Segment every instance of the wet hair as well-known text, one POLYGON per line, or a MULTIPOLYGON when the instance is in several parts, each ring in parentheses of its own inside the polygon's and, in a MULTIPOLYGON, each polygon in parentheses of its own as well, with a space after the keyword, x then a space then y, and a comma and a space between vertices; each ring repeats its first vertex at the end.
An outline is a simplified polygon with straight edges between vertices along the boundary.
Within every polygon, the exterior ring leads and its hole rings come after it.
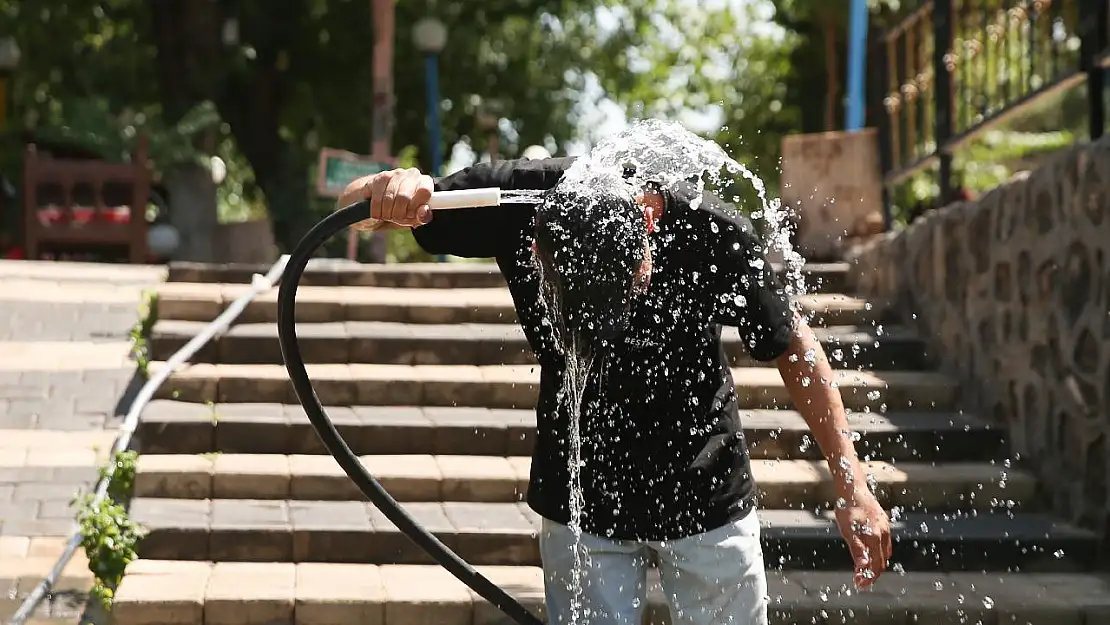
POLYGON ((548 192, 537 209, 535 243, 547 301, 556 308, 562 327, 592 343, 617 337, 626 327, 631 313, 630 292, 635 278, 643 263, 647 229, 642 208, 636 203, 629 185, 615 181, 586 188, 557 186, 548 192))

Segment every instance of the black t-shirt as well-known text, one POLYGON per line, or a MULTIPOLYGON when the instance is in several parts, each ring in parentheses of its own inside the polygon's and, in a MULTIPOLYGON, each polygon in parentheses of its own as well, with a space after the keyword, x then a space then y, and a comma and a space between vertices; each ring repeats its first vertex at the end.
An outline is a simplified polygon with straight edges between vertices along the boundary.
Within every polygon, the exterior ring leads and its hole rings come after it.
MULTIPOLYGON (((649 290, 636 301, 629 331, 595 366, 586 389, 584 413, 581 418, 583 508, 582 529, 592 534, 617 539, 661 540, 685 537, 715 529, 746 514, 752 508, 754 488, 745 440, 739 420, 736 392, 721 339, 721 325, 737 326, 752 358, 767 362, 783 354, 790 341, 794 316, 750 222, 731 206, 708 192, 699 199, 693 185, 679 184, 663 191, 667 206, 651 237, 653 267, 649 290)), ((432 223, 414 229, 414 238, 428 253, 495 258, 508 284, 520 322, 541 367, 541 382, 537 408, 537 432, 527 501, 539 515, 564 524, 569 522, 568 416, 557 400, 564 364, 544 319, 531 247, 536 210, 529 204, 436 212, 432 223)), ((481 163, 435 182, 437 191, 499 186, 503 189, 548 189, 555 185, 574 158, 481 163)))

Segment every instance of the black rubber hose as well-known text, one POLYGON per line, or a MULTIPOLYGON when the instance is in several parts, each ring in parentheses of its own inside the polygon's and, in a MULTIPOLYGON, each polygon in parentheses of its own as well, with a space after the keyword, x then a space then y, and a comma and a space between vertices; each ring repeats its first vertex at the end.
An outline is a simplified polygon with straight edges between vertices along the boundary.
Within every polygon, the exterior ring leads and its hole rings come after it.
POLYGON ((314 390, 299 349, 296 331, 295 300, 300 279, 315 251, 329 239, 352 225, 369 217, 369 202, 361 201, 336 211, 314 226, 299 243, 290 256, 281 281, 278 297, 278 337, 286 368, 299 400, 320 439, 348 476, 374 505, 411 540, 457 578, 520 625, 544 625, 541 621, 507 593, 483 576, 429 532, 416 523, 365 468, 343 439, 328 416, 314 390))

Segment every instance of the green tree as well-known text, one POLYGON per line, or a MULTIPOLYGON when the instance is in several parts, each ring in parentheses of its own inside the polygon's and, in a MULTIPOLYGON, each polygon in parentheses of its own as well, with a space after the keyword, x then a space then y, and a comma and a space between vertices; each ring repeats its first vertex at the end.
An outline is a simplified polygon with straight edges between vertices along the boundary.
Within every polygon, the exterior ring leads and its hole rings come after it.
MULTIPOLYGON (((371 70, 373 19, 370 0, 288 0, 278 5, 268 0, 89 0, 60 4, 47 0, 0 0, 0 11, 29 55, 16 90, 20 111, 41 111, 30 123, 64 123, 64 103, 75 98, 94 98, 129 122, 157 116, 162 126, 171 127, 201 102, 212 101, 238 151, 244 156, 267 206, 279 244, 288 248, 328 205, 313 201, 309 182, 317 148, 322 144, 365 153, 368 147, 373 94, 371 70), (230 22, 238 25, 238 37, 225 38, 230 22)), ((575 136, 575 108, 586 69, 630 47, 638 33, 630 27, 600 33, 594 9, 616 0, 494 0, 466 3, 406 0, 398 2, 395 74, 396 116, 392 143, 399 154, 406 145, 420 146, 417 159, 427 168, 422 58, 413 50, 408 28, 421 16, 434 13, 447 23, 451 37, 441 61, 444 138, 448 145, 465 136, 480 150, 488 137, 476 121, 481 111, 502 119, 502 154, 509 156, 532 142, 556 147, 575 136)))
MULTIPOLYGON (((763 179, 772 195, 777 195, 781 139, 785 134, 799 130, 799 109, 787 100, 789 80, 794 76, 789 57, 796 44, 796 36, 780 28, 768 27, 768 4, 746 4, 743 9, 727 6, 707 6, 698 11, 690 11, 688 3, 677 0, 641 0, 632 9, 651 18, 639 23, 640 38, 646 44, 627 50, 627 58, 616 58, 612 65, 592 68, 600 73, 604 87, 635 116, 660 116, 673 118, 684 111, 698 111, 720 120, 720 126, 702 133, 763 179), (631 75, 619 71, 621 66, 634 68, 631 75)), ((753 200, 750 185, 740 184, 735 191, 748 190, 747 200, 753 200)))

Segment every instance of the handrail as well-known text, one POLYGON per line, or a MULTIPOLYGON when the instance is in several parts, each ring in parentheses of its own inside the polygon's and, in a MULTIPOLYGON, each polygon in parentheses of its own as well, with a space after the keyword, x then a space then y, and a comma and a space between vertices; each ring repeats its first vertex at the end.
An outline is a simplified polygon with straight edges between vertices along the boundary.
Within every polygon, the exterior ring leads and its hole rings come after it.
MULTIPOLYGON (((289 256, 284 254, 265 275, 254 274, 249 290, 238 298, 200 332, 174 354, 156 374, 145 383, 132 403, 120 427, 109 458, 113 458, 128 447, 135 431, 142 411, 153 397, 158 388, 182 365, 216 335, 226 331, 230 325, 258 295, 273 288, 283 275, 289 256)), ((21 603, 9 625, 24 625, 38 606, 46 597, 81 544, 82 537, 79 525, 75 524, 75 528, 62 553, 49 573, 21 603)), ((90 506, 99 506, 107 496, 108 489, 116 467, 115 463, 110 463, 99 481, 90 506)))

